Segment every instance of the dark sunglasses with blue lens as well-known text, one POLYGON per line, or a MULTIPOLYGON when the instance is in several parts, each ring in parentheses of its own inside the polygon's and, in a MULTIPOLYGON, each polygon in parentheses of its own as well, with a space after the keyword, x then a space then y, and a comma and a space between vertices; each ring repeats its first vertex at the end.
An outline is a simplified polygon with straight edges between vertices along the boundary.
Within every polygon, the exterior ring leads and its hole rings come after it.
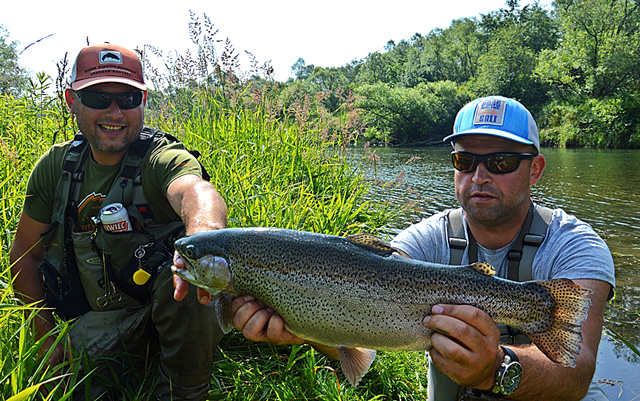
POLYGON ((100 110, 109 108, 112 102, 115 101, 120 109, 125 110, 136 108, 142 103, 143 97, 143 91, 135 91, 115 94, 93 91, 82 90, 78 91, 74 91, 74 93, 83 105, 91 108, 100 110))
POLYGON ((536 155, 529 153, 503 152, 499 153, 494 153, 483 155, 479 155, 467 152, 457 151, 451 152, 453 167, 459 171, 465 173, 470 173, 476 170, 478 164, 482 161, 488 171, 495 174, 505 174, 513 172, 518 169, 521 161, 534 158, 536 155))

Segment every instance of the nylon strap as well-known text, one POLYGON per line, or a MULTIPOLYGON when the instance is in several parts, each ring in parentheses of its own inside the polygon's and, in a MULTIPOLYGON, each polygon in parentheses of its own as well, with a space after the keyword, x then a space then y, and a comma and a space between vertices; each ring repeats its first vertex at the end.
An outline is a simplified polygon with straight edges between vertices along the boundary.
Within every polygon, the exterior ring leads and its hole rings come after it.
MULTIPOLYGON (((135 141, 129 148, 124 158, 119 177, 116 181, 104 200, 102 204, 107 205, 111 203, 118 202, 124 205, 128 205, 133 203, 134 193, 134 178, 139 175, 144 158, 155 137, 155 131, 146 126, 140 133, 138 137, 135 141)), ((141 216, 135 216, 137 220, 141 221, 141 216)))
POLYGON ((458 208, 450 211, 448 214, 448 220, 447 229, 450 252, 450 265, 461 265, 463 256, 468 243, 465 235, 465 231, 462 216, 462 209, 458 208))
MULTIPOLYGON (((57 208, 54 220, 63 226, 65 223, 65 214, 68 212, 67 207, 70 201, 77 203, 80 187, 84 174, 84 170, 83 166, 89 152, 85 151, 88 145, 83 135, 79 131, 75 136, 64 162, 61 176, 56 186, 54 204, 57 208)), ((73 215, 70 217, 74 218, 78 209, 74 209, 73 215)))
MULTIPOLYGON (((528 214, 517 238, 507 256, 509 262, 508 279, 516 281, 529 281, 533 279, 532 268, 534 257, 539 247, 544 240, 549 225, 553 216, 553 210, 542 206, 531 203, 528 214)), ((450 251, 450 265, 461 265, 465 249, 469 248, 468 253, 469 263, 477 262, 477 244, 470 231, 464 228, 462 216, 462 208, 449 211, 447 228, 450 251)))
POLYGON ((523 281, 520 276, 519 270, 524 270, 529 269, 530 273, 525 276, 532 276, 532 264, 533 260, 521 269, 519 269, 523 254, 522 249, 524 245, 524 238, 530 229, 533 218, 533 213, 534 207, 531 201, 527 215, 519 233, 515 241, 507 255, 508 263, 508 272, 507 279, 514 281, 523 281))

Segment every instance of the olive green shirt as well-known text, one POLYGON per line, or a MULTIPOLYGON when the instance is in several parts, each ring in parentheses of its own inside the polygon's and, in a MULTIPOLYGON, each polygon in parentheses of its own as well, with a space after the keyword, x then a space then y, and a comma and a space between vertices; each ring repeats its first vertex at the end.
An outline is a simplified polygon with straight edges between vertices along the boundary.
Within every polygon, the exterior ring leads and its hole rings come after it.
MULTIPOLYGON (((156 222, 160 224, 181 219, 173 209, 166 196, 169 185, 176 179, 185 175, 194 174, 202 178, 202 172, 198 161, 184 147, 182 143, 176 143, 165 138, 154 142, 143 163, 141 172, 143 192, 156 222)), ((65 157, 71 145, 71 141, 55 145, 39 159, 30 176, 27 187, 27 196, 24 203, 24 213, 40 223, 50 224, 54 222, 54 209, 55 189, 61 174, 65 157)), ((75 230, 79 232, 91 231, 94 227, 91 218, 97 216, 108 193, 110 188, 117 178, 121 165, 108 166, 100 165, 89 155, 85 164, 85 174, 81 187, 78 206, 78 217, 75 230)))

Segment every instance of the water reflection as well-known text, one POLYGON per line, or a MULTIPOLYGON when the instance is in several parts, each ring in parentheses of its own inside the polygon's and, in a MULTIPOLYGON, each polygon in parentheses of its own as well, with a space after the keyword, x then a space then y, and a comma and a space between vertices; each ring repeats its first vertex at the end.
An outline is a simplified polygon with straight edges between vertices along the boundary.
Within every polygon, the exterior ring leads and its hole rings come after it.
MULTIPOLYGON (((640 150, 543 149, 547 164, 542 178, 532 190, 532 194, 542 200, 547 207, 559 207, 589 223, 607 243, 614 257, 617 283, 616 297, 609 305, 606 320, 609 325, 637 348, 640 348, 640 314, 640 241, 637 236, 640 231, 640 210, 638 197, 640 193, 640 150)), ((364 163, 367 174, 374 182, 373 195, 398 205, 412 206, 385 230, 390 237, 410 224, 441 210, 459 206, 453 191, 453 169, 450 162, 450 147, 432 148, 374 148, 377 162, 368 161, 364 163)), ((613 381, 623 380, 623 391, 618 399, 619 388, 602 384, 611 399, 631 400, 640 395, 640 358, 629 349, 609 336, 605 335, 600 350, 596 378, 613 381)), ((356 157, 366 156, 369 151, 354 148, 356 157)))

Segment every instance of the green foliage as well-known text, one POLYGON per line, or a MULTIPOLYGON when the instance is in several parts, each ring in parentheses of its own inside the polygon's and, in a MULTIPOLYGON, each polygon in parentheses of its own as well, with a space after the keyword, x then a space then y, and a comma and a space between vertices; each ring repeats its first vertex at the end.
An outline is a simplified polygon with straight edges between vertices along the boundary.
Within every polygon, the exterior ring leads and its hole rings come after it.
POLYGON ((563 33, 561 45, 555 50, 545 50, 541 55, 537 72, 541 78, 551 86, 555 97, 561 100, 569 99, 576 95, 580 101, 618 96, 637 87, 640 70, 638 61, 640 56, 640 11, 635 1, 615 0, 556 0, 555 5, 563 33))
POLYGON ((375 127, 375 131, 370 130, 365 133, 386 143, 403 143, 426 144, 439 142, 446 133, 450 132, 453 119, 461 106, 470 99, 458 93, 458 89, 455 83, 447 81, 433 83, 422 83, 413 88, 393 87, 385 84, 363 85, 357 88, 358 93, 363 98, 357 102, 357 106, 362 109, 363 122, 370 127, 375 127))
POLYGON ((18 65, 18 54, 16 48, 18 43, 14 41, 7 44, 8 32, 0 23, 0 94, 18 94, 27 81, 27 73, 18 65))
POLYGON ((478 21, 474 18, 465 18, 452 21, 449 27, 443 30, 435 28, 422 41, 423 50, 420 59, 425 71, 424 78, 428 82, 448 80, 460 83, 468 81, 476 76, 479 66, 479 58, 488 51, 486 41, 480 34, 478 21))
POLYGON ((543 113, 545 120, 545 125, 552 128, 543 129, 541 133, 541 142, 548 145, 575 147, 622 148, 638 147, 640 136, 638 130, 639 125, 638 116, 638 111, 637 95, 633 98, 623 100, 618 98, 590 99, 577 105, 569 103, 553 103, 546 107, 543 113))
MULTIPOLYGON (((538 42, 534 47, 529 44, 539 37, 538 31, 528 29, 528 25, 537 26, 531 22, 531 17, 527 17, 530 13, 525 13, 526 9, 516 15, 505 12, 500 16, 507 22, 500 24, 493 23, 487 53, 481 56, 479 62, 480 66, 476 79, 469 83, 477 97, 497 94, 517 99, 529 108, 531 112, 535 115, 541 106, 547 102, 546 89, 538 77, 534 75, 537 57, 535 49, 541 46, 538 42)), ((553 42, 553 37, 548 37, 549 47, 553 42)), ((536 17, 536 21, 545 19, 536 17)), ((488 24, 485 18, 484 25, 488 24)))
POLYGON ((292 73, 294 73, 296 77, 296 80, 302 80, 306 79, 310 77, 314 69, 314 65, 309 65, 307 66, 303 58, 299 58, 294 64, 291 69, 292 73))
MULTIPOLYGON (((537 3, 520 8, 517 0, 507 1, 507 8, 482 15, 480 20, 472 17, 455 20, 445 29, 437 28, 425 35, 417 33, 407 40, 389 41, 385 47, 385 52, 370 53, 364 60, 337 68, 325 69, 315 66, 312 73, 300 58, 293 67, 298 77, 294 84, 302 82, 308 92, 334 93, 337 86, 349 86, 361 97, 356 104, 360 108, 365 137, 372 140, 395 144, 435 143, 450 132, 456 112, 449 109, 449 105, 461 106, 461 100, 469 100, 473 97, 496 94, 512 97, 522 101, 535 115, 549 100, 545 83, 535 72, 539 53, 543 51, 551 51, 557 47, 560 36, 558 22, 551 13, 537 3), (459 89, 447 93, 432 89, 440 82, 443 87, 454 82, 459 89), (446 101, 433 98, 448 97, 446 101)), ((334 96, 324 105, 332 111, 337 109, 334 96)))
POLYGON ((426 399, 426 366, 423 352, 379 352, 369 372, 355 389, 348 383, 340 372, 339 362, 327 359, 307 346, 284 346, 276 347, 265 344, 250 343, 239 334, 235 333, 226 337, 220 347, 222 355, 216 359, 214 374, 216 387, 210 392, 210 399, 239 400, 270 400, 274 399, 297 400, 323 399, 328 400, 383 400, 392 399, 415 400, 426 399))
MULTIPOLYGON (((438 109, 439 105, 423 88, 438 82, 455 82, 458 88, 445 103, 458 105, 460 98, 500 95, 516 98, 528 107, 546 133, 546 143, 574 146, 638 147, 638 120, 633 116, 637 106, 635 93, 640 79, 640 19, 637 1, 573 0, 557 0, 550 11, 535 3, 520 8, 518 0, 508 0, 505 8, 485 14, 478 18, 464 18, 452 21, 449 27, 435 29, 424 36, 417 33, 408 40, 388 41, 384 52, 370 53, 364 60, 328 71, 314 66, 321 79, 313 81, 310 73, 301 73, 294 84, 304 83, 307 92, 327 92, 325 81, 351 87, 361 98, 356 104, 361 110, 364 136, 371 140, 394 144, 436 142, 449 132, 455 115, 448 108, 438 109), (581 122, 574 124, 567 120, 557 125, 551 125, 563 114, 572 115, 571 109, 580 110, 581 122), (451 119, 445 124, 437 119, 442 117, 451 119), (568 108, 566 113, 557 109, 568 108)), ((333 97, 325 106, 332 110, 337 110, 333 97)), ((298 60, 296 69, 308 68, 298 60)))
POLYGON ((376 230, 388 217, 385 211, 362 199, 367 187, 354 166, 346 163, 341 153, 335 151, 331 142, 319 141, 317 133, 297 124, 295 120, 282 122, 270 116, 265 108, 228 110, 223 107, 216 95, 202 88, 190 97, 187 110, 170 101, 168 111, 150 114, 149 123, 168 132, 177 133, 194 148, 207 155, 203 162, 212 175, 211 179, 227 202, 231 221, 238 226, 271 226, 337 234, 376 230))
POLYGON ((481 16, 481 32, 491 39, 497 32, 514 27, 519 27, 518 31, 514 33, 521 37, 522 45, 536 53, 546 49, 556 49, 560 37, 557 19, 553 18, 551 14, 536 2, 523 7, 519 9, 519 0, 507 0, 508 9, 502 9, 490 12, 481 16))

